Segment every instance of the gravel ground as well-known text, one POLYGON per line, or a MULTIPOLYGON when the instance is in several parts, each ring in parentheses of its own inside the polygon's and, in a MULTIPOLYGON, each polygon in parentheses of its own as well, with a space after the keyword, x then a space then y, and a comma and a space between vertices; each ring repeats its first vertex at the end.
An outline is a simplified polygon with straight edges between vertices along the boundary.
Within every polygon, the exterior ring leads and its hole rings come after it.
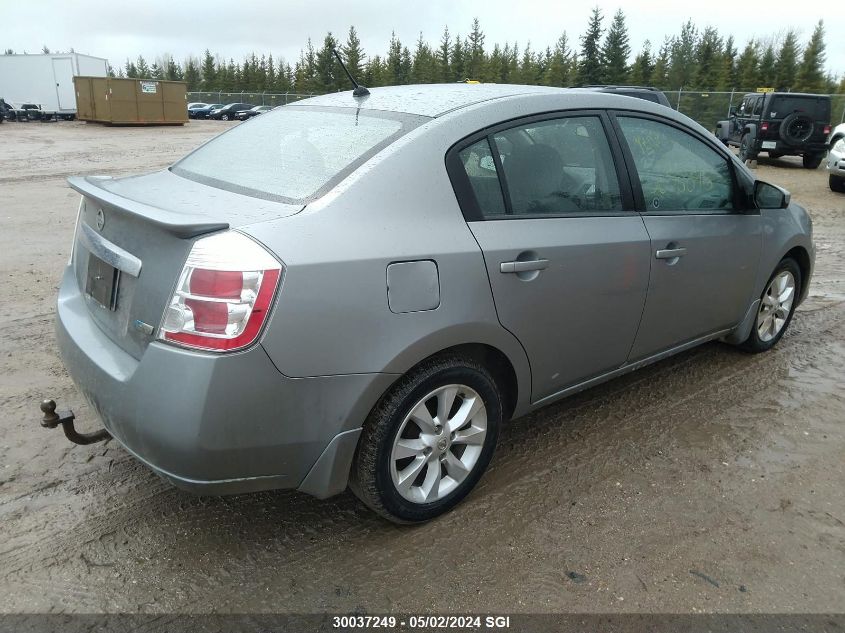
POLYGON ((93 173, 121 175, 162 167, 228 125, 195 121, 181 128, 111 128, 76 123, 4 124, 0 129, 0 278, 2 282, 0 357, 0 612, 310 612, 314 611, 595 612, 841 612, 845 603, 845 233, 845 196, 830 193, 823 170, 807 171, 795 159, 760 160, 759 177, 788 188, 814 218, 818 257, 811 293, 782 342, 769 354, 750 356, 722 344, 708 344, 546 408, 506 426, 490 471, 462 507, 437 521, 418 527, 396 527, 373 516, 348 493, 323 502, 294 493, 276 492, 223 498, 197 497, 171 488, 113 443, 78 447, 39 427, 37 404, 47 394, 75 410, 85 430, 99 427, 60 363, 52 332, 56 287, 69 253, 78 197, 64 183, 67 175, 93 173))

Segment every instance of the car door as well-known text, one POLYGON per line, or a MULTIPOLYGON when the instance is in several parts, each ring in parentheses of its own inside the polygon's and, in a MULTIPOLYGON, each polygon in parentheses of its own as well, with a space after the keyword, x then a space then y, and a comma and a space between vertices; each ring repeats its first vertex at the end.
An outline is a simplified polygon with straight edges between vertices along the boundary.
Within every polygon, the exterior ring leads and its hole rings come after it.
POLYGON ((517 337, 527 352, 532 370, 532 399, 537 402, 577 383, 623 365, 633 342, 645 301, 650 263, 650 242, 642 220, 635 211, 628 181, 612 156, 619 146, 605 134, 609 119, 599 112, 529 119, 483 132, 457 146, 450 154, 449 169, 470 228, 482 249, 500 323, 517 337))
POLYGON ((641 324, 628 361, 633 362, 704 336, 731 328, 741 321, 753 300, 752 293, 761 251, 762 236, 759 211, 745 208, 747 197, 740 191, 732 161, 719 145, 680 125, 658 117, 620 113, 616 119, 639 207, 651 240, 651 271, 648 294, 641 324))

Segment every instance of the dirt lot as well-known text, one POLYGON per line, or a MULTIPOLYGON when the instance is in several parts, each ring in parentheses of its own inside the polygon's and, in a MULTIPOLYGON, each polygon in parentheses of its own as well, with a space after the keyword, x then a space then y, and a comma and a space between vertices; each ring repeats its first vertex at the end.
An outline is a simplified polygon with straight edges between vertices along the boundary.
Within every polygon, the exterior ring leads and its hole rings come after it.
POLYGON ((46 394, 73 408, 87 429, 99 426, 64 371, 53 340, 52 323, 57 284, 69 254, 78 198, 63 181, 68 174, 127 174, 162 167, 227 125, 196 121, 182 128, 114 129, 75 123, 1 125, 0 130, 0 328, 0 526, 0 610, 10 612, 176 612, 442 611, 551 612, 557 611, 764 612, 841 612, 845 599, 845 198, 829 192, 824 171, 807 172, 795 160, 761 161, 759 177, 787 187, 813 214, 819 255, 810 298, 800 309, 787 336, 772 353, 752 357, 721 344, 709 344, 516 421, 505 429, 495 461, 476 492, 456 511, 430 524, 412 528, 389 525, 361 507, 349 493, 324 502, 288 492, 200 499, 166 485, 114 443, 79 447, 38 426, 37 404, 46 394))

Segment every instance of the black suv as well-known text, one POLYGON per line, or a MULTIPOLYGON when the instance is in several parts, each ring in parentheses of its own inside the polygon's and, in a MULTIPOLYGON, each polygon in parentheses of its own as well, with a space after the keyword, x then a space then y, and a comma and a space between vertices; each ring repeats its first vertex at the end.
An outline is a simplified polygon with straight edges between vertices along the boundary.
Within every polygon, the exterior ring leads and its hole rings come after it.
POLYGON ((665 94, 657 88, 638 86, 610 85, 587 85, 585 86, 579 86, 587 89, 643 99, 655 103, 671 108, 671 104, 665 94))
POLYGON ((831 100, 829 96, 813 94, 772 92, 745 94, 739 108, 731 108, 729 120, 717 122, 716 134, 726 145, 739 147, 740 160, 755 160, 760 151, 766 151, 771 158, 778 158, 785 155, 802 155, 804 168, 815 169, 819 166, 828 148, 827 137, 830 133, 831 100))

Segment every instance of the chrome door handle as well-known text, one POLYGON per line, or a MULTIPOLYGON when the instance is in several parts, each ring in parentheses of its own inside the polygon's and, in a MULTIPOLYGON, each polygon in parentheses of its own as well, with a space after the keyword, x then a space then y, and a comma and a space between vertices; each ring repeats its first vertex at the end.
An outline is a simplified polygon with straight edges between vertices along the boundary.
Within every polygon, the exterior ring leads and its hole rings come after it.
POLYGON ((655 256, 658 259, 672 259, 683 256, 687 253, 687 249, 682 247, 683 248, 664 249, 656 251, 655 256))
POLYGON ((518 261, 504 262, 500 263, 500 273, 516 273, 530 271, 537 271, 546 269, 549 264, 549 260, 545 259, 537 259, 539 260, 518 261))

